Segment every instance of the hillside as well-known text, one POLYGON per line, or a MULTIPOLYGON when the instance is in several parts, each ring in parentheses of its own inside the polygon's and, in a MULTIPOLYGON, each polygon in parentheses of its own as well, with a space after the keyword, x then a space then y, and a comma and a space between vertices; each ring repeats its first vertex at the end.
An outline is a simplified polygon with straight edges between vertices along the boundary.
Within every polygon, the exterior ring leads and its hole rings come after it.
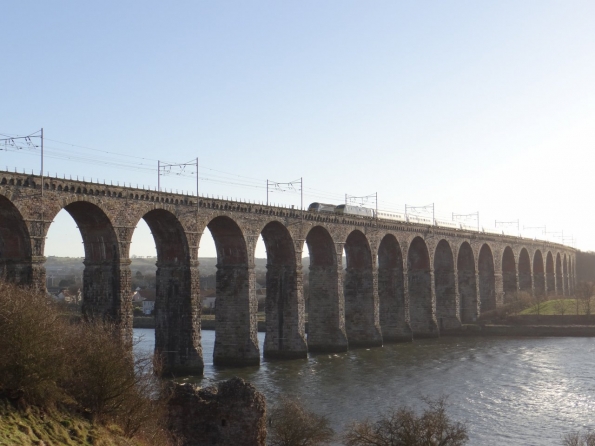
MULTIPOLYGON (((51 256, 47 258, 45 265, 48 273, 61 272, 78 275, 82 273, 84 269, 83 258, 61 257, 51 256)), ((154 272, 156 268, 157 257, 149 257, 145 258, 133 257, 131 260, 131 271, 135 274, 138 270, 143 274, 154 272)), ((216 269, 217 259, 212 257, 199 258, 200 265, 199 267, 201 276, 211 275, 216 273, 216 269)), ((255 272, 266 272, 266 266, 267 260, 263 258, 257 258, 255 261, 255 272)), ((304 257, 302 261, 304 272, 308 271, 309 265, 309 257, 304 257)))

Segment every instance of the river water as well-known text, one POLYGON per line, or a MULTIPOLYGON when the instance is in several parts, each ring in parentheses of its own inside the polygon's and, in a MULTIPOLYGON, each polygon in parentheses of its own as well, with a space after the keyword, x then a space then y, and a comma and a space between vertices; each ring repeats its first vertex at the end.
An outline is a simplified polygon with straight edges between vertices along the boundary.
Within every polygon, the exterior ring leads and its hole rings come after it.
MULTIPOLYGON (((418 409, 425 407, 420 397, 448 395, 448 413, 453 420, 468 422, 470 445, 560 445, 563 435, 573 430, 588 428, 595 429, 595 338, 462 338, 448 337, 424 340, 369 349, 357 349, 341 354, 311 354, 308 359, 288 361, 262 361, 261 366, 225 370, 212 365, 214 331, 202 331, 205 365, 204 376, 192 380, 203 387, 236 375, 251 382, 267 397, 267 404, 272 404, 281 395, 298 398, 309 408, 329 417, 335 430, 340 432, 349 421, 373 418, 390 408, 405 405, 418 409)), ((136 349, 152 352, 154 344, 154 329, 135 329, 135 336, 143 338, 136 349)), ((261 352, 265 333, 259 333, 261 352)))

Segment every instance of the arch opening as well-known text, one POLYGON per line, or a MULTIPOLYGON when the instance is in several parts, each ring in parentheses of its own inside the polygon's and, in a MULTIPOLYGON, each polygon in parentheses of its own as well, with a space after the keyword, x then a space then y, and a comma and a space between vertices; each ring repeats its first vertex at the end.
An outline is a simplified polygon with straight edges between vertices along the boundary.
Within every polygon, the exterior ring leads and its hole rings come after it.
POLYGON ((568 259, 566 254, 564 254, 563 259, 563 292, 565 296, 569 296, 570 294, 569 288, 568 271, 568 259))
POLYGON ((534 284, 535 296, 539 298, 545 296, 545 272, 543 256, 540 250, 536 250, 534 254, 533 263, 533 278, 534 284))
POLYGON ((64 207, 76 223, 82 236, 85 258, 84 263, 82 295, 82 312, 84 317, 88 319, 98 318, 115 321, 125 331, 127 336, 132 337, 132 307, 129 288, 129 266, 120 264, 120 253, 118 239, 111 221, 104 211, 94 204, 81 201, 76 201, 64 207))
POLYGON ((556 294, 560 296, 564 295, 563 283, 562 276, 563 278, 562 271, 562 265, 560 252, 556 254, 555 277, 555 282, 556 294))
POLYGON ((307 356, 307 347, 305 337, 305 316, 304 301, 300 285, 302 277, 297 268, 296 253, 293 240, 287 228, 276 220, 267 224, 263 229, 261 233, 266 249, 267 260, 265 313, 266 319, 266 331, 263 352, 264 356, 270 358, 303 358, 307 356))
POLYGON ((478 310, 477 287, 475 261, 473 251, 469 243, 464 241, 459 250, 457 261, 458 282, 460 299, 460 315, 462 323, 471 323, 475 322, 478 316, 478 310))
POLYGON ((312 352, 337 352, 346 351, 348 346, 345 328, 345 315, 342 277, 340 271, 342 262, 338 262, 338 253, 334 242, 328 231, 321 226, 315 226, 307 233, 306 242, 310 257, 309 276, 309 294, 307 307, 308 323, 308 331, 307 336, 308 350, 312 352))
POLYGON ((574 261, 573 257, 569 255, 568 258, 568 294, 569 296, 573 296, 575 291, 574 286, 574 278, 575 274, 574 267, 574 261))
POLYGON ((518 290, 517 278, 516 263, 513 251, 510 246, 506 246, 503 252, 502 261, 503 290, 504 294, 504 302, 511 302, 515 297, 518 290))
POLYGON ((207 226, 214 240, 217 254, 215 322, 215 339, 213 355, 214 364, 234 366, 243 365, 257 365, 261 362, 257 335, 257 316, 258 304, 254 287, 254 266, 250 264, 246 240, 238 224, 230 218, 225 216, 218 216, 209 222, 207 226))
POLYGON ((380 244, 378 254, 378 286, 379 308, 379 317, 380 325, 384 342, 396 342, 402 340, 411 340, 411 333, 406 321, 403 267, 403 257, 401 249, 397 240, 394 236, 389 234, 384 237, 380 244))
POLYGON ((495 274, 493 256, 491 249, 487 244, 484 244, 480 250, 478 261, 479 293, 480 297, 480 314, 489 311, 496 309, 495 281, 495 274))
POLYGON ((155 302, 154 306, 155 322, 155 353, 161 357, 165 373, 172 374, 179 372, 201 374, 204 366, 202 355, 200 323, 201 307, 199 276, 197 264, 190 261, 192 256, 184 227, 175 215, 165 209, 154 209, 145 214, 142 218, 151 231, 157 256, 155 279, 155 302))
POLYGON ((441 240, 437 245, 434 256, 434 271, 436 302, 436 317, 439 329, 444 330, 460 327, 460 321, 458 317, 459 312, 457 307, 454 265, 454 257, 449 243, 445 240, 441 240))
POLYGON ((349 346, 375 346, 383 344, 378 321, 378 305, 377 296, 374 292, 374 280, 371 250, 368 241, 363 233, 357 230, 350 233, 344 246, 346 261, 344 281, 345 316, 345 325, 349 346))
POLYGON ((531 269, 530 260, 528 252, 526 248, 522 248, 520 252, 518 265, 519 287, 520 291, 532 292, 532 286, 531 269))
POLYGON ((408 251, 408 275, 410 318, 410 324, 413 335, 422 336, 437 336, 437 325, 435 320, 434 305, 432 301, 432 289, 429 253, 425 241, 420 237, 416 237, 412 241, 408 251))
POLYGON ((44 247, 46 278, 46 289, 60 305, 64 305, 64 311, 80 314, 83 300, 83 284, 85 252, 81 233, 74 220, 66 210, 62 209, 55 216, 47 231, 44 247))
POLYGON ((39 277, 35 278, 34 269, 32 263, 32 247, 30 234, 26 224, 21 214, 14 204, 7 198, 0 194, 0 278, 9 281, 24 285, 34 285, 35 279, 42 282, 38 285, 43 285, 44 277, 39 277))
POLYGON ((556 291, 555 288, 555 276, 553 256, 551 252, 552 251, 548 251, 546 258, 546 269, 545 273, 546 277, 546 295, 554 295, 556 291))

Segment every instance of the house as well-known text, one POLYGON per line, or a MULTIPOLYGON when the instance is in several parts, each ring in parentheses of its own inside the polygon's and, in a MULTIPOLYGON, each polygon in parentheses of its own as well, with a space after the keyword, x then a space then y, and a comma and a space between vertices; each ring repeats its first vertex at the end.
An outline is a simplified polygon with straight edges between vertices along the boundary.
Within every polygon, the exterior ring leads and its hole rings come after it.
POLYGON ((142 289, 139 287, 137 287, 134 292, 132 299, 134 307, 142 308, 143 313, 149 315, 153 312, 155 304, 156 294, 155 289, 142 289))
POLYGON ((142 302, 145 298, 142 296, 141 291, 142 291, 140 287, 137 287, 134 292, 133 296, 132 297, 133 305, 136 306, 141 306, 142 304, 142 302))
POLYGON ((76 292, 72 292, 65 288, 63 288, 53 297, 58 301, 75 304, 78 304, 82 302, 82 294, 80 288, 76 292))
POLYGON ((210 290, 205 290, 201 293, 202 301, 202 307, 206 309, 211 309, 215 308, 216 296, 216 290, 212 289, 210 290))
POLYGON ((153 298, 148 298, 142 301, 142 310, 145 315, 151 315, 154 310, 155 304, 155 297, 151 297, 153 298))

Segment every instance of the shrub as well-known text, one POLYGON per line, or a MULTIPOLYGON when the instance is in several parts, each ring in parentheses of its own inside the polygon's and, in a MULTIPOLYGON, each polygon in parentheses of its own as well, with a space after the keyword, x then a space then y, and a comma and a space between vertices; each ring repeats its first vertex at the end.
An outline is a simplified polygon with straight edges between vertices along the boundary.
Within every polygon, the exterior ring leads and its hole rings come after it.
POLYGON ((585 432, 573 432, 564 436, 563 441, 563 446, 595 446, 595 432, 591 431, 585 432))
POLYGON ((531 294, 522 290, 521 292, 507 293, 504 300, 503 304, 495 309, 485 312, 480 315, 479 319, 484 321, 489 320, 505 319, 509 316, 517 314, 526 309, 534 305, 535 301, 531 294))
POLYGON ((327 417, 311 412, 306 409, 297 401, 284 398, 270 411, 269 422, 269 439, 268 443, 272 446, 312 446, 328 444, 334 436, 334 432, 327 417))
POLYGON ((463 446, 468 441, 467 428, 465 424, 451 421, 446 414, 446 398, 440 398, 436 400, 425 400, 427 407, 420 416, 411 409, 406 407, 390 410, 386 415, 382 416, 375 422, 368 420, 352 423, 348 428, 344 436, 345 444, 349 446, 463 446))
POLYGON ((27 403, 52 405, 66 400, 67 396, 58 383, 70 373, 69 362, 65 349, 67 344, 63 334, 67 324, 59 316, 52 303, 42 294, 10 284, 0 282, 0 365, 0 391, 5 397, 27 403))
POLYGON ((68 319, 61 316, 59 308, 43 294, 0 282, 0 390, 0 394, 7 398, 43 408, 50 408, 58 404, 65 404, 69 407, 86 414, 92 421, 105 424, 116 423, 127 437, 138 435, 153 439, 156 444, 168 444, 164 427, 167 398, 161 382, 155 375, 152 356, 133 356, 130 344, 123 342, 116 326, 101 322, 70 323, 68 319))

